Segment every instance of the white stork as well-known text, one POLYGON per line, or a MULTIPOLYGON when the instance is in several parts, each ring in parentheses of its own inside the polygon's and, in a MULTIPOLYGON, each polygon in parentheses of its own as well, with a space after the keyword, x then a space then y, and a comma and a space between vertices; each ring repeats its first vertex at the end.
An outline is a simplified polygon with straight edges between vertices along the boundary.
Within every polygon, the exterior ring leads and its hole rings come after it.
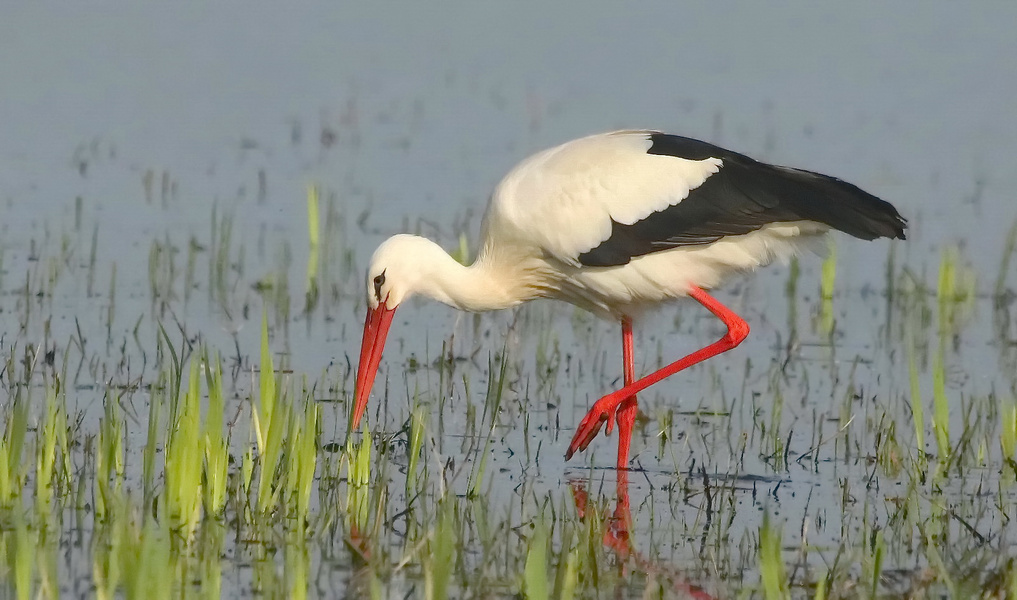
POLYGON ((704 291, 716 287, 730 275, 751 270, 792 254, 804 243, 835 229, 868 241, 880 237, 904 239, 906 222, 892 205, 844 181, 814 172, 767 164, 702 141, 653 131, 625 130, 581 138, 538 153, 522 161, 496 186, 483 222, 481 247, 473 265, 463 267, 431 240, 411 235, 395 235, 381 244, 372 257, 367 275, 368 309, 357 376, 352 426, 358 427, 372 387, 395 308, 416 293, 469 312, 509 308, 537 298, 556 298, 622 323, 624 387, 599 399, 579 424, 565 456, 586 448, 606 422, 608 435, 617 421, 619 429, 617 468, 627 469, 631 435, 637 408, 636 394, 674 373, 737 346, 750 331, 746 322, 704 291), (720 340, 640 379, 635 379, 632 336, 632 320, 651 305, 688 296, 699 301, 729 328, 720 340))

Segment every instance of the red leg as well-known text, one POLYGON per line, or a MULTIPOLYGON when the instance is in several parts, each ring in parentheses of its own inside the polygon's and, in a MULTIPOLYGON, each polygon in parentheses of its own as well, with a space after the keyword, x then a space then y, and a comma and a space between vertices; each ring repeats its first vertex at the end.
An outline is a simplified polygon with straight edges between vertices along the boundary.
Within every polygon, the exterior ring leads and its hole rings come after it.
MULTIPOLYGON (((616 416, 619 430, 617 469, 626 469, 628 465, 628 458, 631 440, 631 436, 637 414, 637 399, 635 393, 621 401, 618 407, 616 416)), ((625 387, 632 385, 635 380, 633 348, 632 321, 628 316, 622 319, 623 344, 624 382, 625 387)))
MULTIPOLYGON (((617 406, 616 410, 608 413, 606 421, 606 434, 610 435, 613 430, 616 420, 619 428, 619 439, 617 467, 623 469, 627 468, 629 451, 631 442, 631 435, 638 409, 636 395, 625 399, 617 406)), ((630 385, 635 381, 632 324, 632 319, 624 316, 621 321, 622 326, 624 386, 630 385)))
MULTIPOLYGON (((567 461, 578 450, 585 450, 598 433, 605 421, 608 421, 622 403, 652 385, 682 370, 735 347, 742 342, 749 333, 749 326, 743 319, 698 287, 692 286, 688 294, 702 304, 728 326, 728 332, 718 341, 689 355, 598 400, 579 424, 565 456, 567 461)), ((621 452, 619 448, 619 460, 621 452)))

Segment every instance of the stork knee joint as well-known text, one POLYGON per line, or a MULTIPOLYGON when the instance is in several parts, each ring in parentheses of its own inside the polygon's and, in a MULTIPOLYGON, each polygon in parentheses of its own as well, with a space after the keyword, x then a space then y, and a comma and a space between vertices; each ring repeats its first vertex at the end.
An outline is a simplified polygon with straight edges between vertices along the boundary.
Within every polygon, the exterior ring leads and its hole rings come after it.
POLYGON ((739 345, 749 334, 750 328, 747 322, 739 318, 738 320, 728 323, 728 331, 724 338, 731 343, 732 347, 739 345))

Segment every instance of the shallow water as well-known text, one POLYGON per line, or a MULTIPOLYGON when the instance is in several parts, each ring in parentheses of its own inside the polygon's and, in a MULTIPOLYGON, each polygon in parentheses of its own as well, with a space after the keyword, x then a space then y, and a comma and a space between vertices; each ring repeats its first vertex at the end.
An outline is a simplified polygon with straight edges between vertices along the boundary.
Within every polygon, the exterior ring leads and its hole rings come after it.
MULTIPOLYGON (((534 151, 588 133, 624 127, 651 127, 711 140, 758 158, 838 175, 894 203, 910 222, 906 244, 836 238, 836 285, 830 302, 820 300, 821 257, 802 256, 799 275, 780 265, 727 285, 718 296, 750 322, 752 335, 740 348, 656 386, 641 397, 642 423, 634 445, 636 471, 629 481, 632 554, 611 559, 643 576, 613 582, 624 596, 683 580, 723 597, 760 581, 757 541, 767 512, 783 535, 784 559, 798 595, 838 568, 863 581, 874 531, 887 531, 881 590, 890 593, 971 585, 991 589, 993 578, 961 578, 959 572, 1007 573, 1014 555, 1012 460, 1000 451, 1000 422, 1014 393, 1013 261, 1006 267, 1006 237, 1017 217, 1012 200, 1017 133, 1011 105, 1017 86, 1014 9, 872 6, 796 8, 793 14, 748 2, 734 7, 458 6, 445 12, 421 7, 269 8, 120 6, 101 9, 13 8, 0 26, 0 179, 0 308, 5 356, 42 348, 33 399, 41 407, 45 382, 60 374, 83 439, 96 433, 107 395, 127 406, 127 474, 137 488, 150 389, 165 364, 157 349, 160 323, 176 345, 203 344, 224 356, 229 414, 245 425, 259 361, 261 313, 268 313, 273 355, 297 387, 305 382, 322 408, 321 445, 342 444, 363 315, 362 272, 375 245, 393 232, 420 231, 450 248, 474 239, 489 190, 515 162, 534 151), (321 189, 320 298, 304 310, 309 251, 306 188, 321 189), (938 473, 933 400, 938 375, 949 404, 949 428, 957 459, 938 473), (958 287, 975 295, 941 302, 936 289, 947 248, 958 248, 958 287), (924 402, 926 464, 915 446, 910 361, 914 361, 924 402)), ((477 455, 491 355, 507 359, 506 386, 482 483, 486 507, 519 541, 547 503, 572 512, 553 523, 579 522, 572 493, 577 480, 609 513, 615 506, 614 438, 600 440, 569 464, 562 457, 575 424, 594 400, 620 384, 619 328, 560 304, 538 303, 515 312, 475 317, 419 301, 399 311, 369 416, 372 429, 401 449, 399 432, 415 406, 430 406, 425 461, 433 473, 424 516, 445 490, 464 496, 477 455)), ((720 326, 698 307, 680 304, 663 308, 637 324, 637 369, 644 372, 717 338, 720 326)), ((456 589, 487 595, 516 593, 523 569, 510 545, 496 575, 484 575, 488 552, 461 539, 456 589)), ((312 536, 316 597, 361 586, 356 558, 312 536)), ((404 547, 395 516, 406 508, 402 454, 387 455, 388 517, 372 539, 382 548, 404 547)), ((221 562, 224 595, 271 589, 235 540, 221 562)), ((386 592, 422 592, 426 557, 406 551, 379 554, 408 570, 376 570, 386 592)), ((70 543, 57 570, 62 592, 88 589, 94 549, 70 543)), ((476 528, 477 509, 458 506, 460 526, 476 528)), ((552 528, 552 554, 569 544, 552 528)), ((251 442, 232 438, 235 460, 251 442)), ((9 397, 17 388, 9 371, 3 378, 9 397)))

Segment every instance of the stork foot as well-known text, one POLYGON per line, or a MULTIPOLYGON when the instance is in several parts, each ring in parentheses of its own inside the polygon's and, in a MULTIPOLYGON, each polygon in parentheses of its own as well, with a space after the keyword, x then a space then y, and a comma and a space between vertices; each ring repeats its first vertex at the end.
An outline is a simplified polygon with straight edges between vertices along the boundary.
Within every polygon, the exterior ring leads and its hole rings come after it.
POLYGON ((580 422, 576 429, 574 436, 565 455, 565 459, 569 460, 577 451, 584 451, 597 435, 606 422, 608 436, 613 431, 617 418, 617 414, 619 407, 626 398, 621 396, 617 391, 598 400, 580 422))

